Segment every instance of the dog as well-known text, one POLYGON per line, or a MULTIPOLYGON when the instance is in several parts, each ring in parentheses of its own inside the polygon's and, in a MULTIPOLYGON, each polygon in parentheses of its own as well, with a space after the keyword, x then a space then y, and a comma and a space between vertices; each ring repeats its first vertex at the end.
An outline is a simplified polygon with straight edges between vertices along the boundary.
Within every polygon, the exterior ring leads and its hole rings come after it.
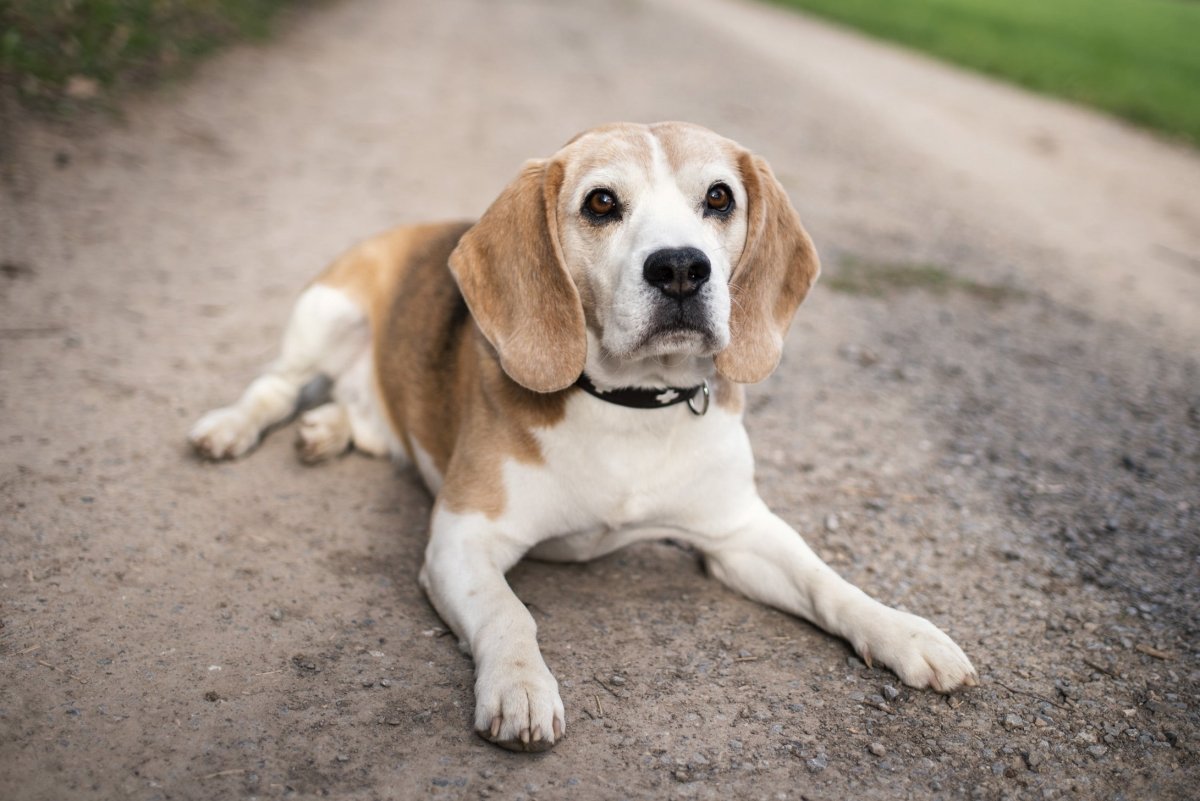
POLYGON ((330 401, 301 414, 297 446, 304 461, 317 462, 348 450, 410 459, 435 497, 420 586, 476 663, 474 728, 485 739, 512 750, 543 751, 564 737, 567 721, 556 680, 541 657, 532 616, 506 583, 505 573, 525 556, 554 561, 590 560, 638 541, 671 536, 702 552, 711 575, 747 597, 805 619, 848 641, 866 664, 882 663, 909 686, 947 692, 979 682, 970 660, 946 634, 921 617, 887 607, 838 576, 758 497, 750 442, 743 426, 744 384, 761 381, 776 369, 789 322, 820 273, 817 251, 767 162, 701 126, 670 121, 653 125, 613 124, 579 134, 548 159, 528 161, 477 222, 403 226, 369 239, 339 258, 299 296, 283 337, 280 357, 232 405, 205 414, 189 432, 193 449, 208 459, 237 458, 253 448, 265 430, 295 414, 302 387, 322 375, 331 380, 330 401))

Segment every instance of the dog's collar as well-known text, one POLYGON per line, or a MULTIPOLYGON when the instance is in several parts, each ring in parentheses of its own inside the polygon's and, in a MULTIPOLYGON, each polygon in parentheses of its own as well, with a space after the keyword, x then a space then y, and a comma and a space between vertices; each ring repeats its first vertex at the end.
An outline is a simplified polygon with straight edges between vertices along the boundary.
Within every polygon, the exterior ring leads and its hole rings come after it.
POLYGON ((597 388, 585 374, 581 374, 575 385, 593 396, 610 403, 631 408, 646 409, 659 409, 687 402, 689 410, 697 416, 703 416, 708 410, 710 398, 710 388, 707 380, 696 386, 685 388, 672 387, 656 388, 629 387, 604 390, 597 388))

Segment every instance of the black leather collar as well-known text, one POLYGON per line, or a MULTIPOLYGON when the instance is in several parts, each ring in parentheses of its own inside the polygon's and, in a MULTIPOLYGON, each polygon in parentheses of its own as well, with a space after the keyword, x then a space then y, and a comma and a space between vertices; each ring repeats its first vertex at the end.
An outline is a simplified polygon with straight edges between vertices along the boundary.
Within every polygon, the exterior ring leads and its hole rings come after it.
POLYGON ((659 409, 687 402, 689 410, 698 416, 703 416, 708 410, 710 395, 708 382, 704 381, 699 385, 687 388, 668 387, 664 388, 651 388, 631 387, 602 390, 598 389, 585 374, 581 374, 576 385, 593 396, 610 403, 631 408, 646 409, 659 409))

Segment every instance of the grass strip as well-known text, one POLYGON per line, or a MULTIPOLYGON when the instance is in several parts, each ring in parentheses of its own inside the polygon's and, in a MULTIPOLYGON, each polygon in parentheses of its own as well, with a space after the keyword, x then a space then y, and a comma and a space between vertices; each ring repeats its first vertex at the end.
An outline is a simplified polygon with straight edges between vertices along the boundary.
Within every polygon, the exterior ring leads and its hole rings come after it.
POLYGON ((1200 3, 1193 0, 774 0, 783 5, 807 11, 1038 91, 1095 106, 1125 119, 1200 145, 1200 3))
POLYGON ((25 104, 45 110, 61 110, 81 102, 102 100, 121 90, 143 86, 185 73, 197 60, 227 42, 243 39, 262 39, 269 33, 271 21, 282 8, 298 4, 298 0, 0 0, 0 82, 11 87, 25 104))

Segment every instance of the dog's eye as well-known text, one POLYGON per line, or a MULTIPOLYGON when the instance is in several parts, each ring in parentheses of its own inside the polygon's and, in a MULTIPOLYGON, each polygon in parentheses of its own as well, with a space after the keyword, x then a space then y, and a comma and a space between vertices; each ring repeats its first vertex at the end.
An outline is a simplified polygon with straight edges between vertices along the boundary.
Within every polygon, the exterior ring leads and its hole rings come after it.
POLYGON ((719 214, 727 214, 733 208, 733 196, 731 191, 728 186, 722 183, 716 183, 708 189, 706 196, 706 212, 710 211, 719 214))
POLYGON ((585 212, 595 218, 606 218, 611 216, 620 209, 616 195, 610 190, 601 188, 593 190, 586 196, 583 207, 585 212))

